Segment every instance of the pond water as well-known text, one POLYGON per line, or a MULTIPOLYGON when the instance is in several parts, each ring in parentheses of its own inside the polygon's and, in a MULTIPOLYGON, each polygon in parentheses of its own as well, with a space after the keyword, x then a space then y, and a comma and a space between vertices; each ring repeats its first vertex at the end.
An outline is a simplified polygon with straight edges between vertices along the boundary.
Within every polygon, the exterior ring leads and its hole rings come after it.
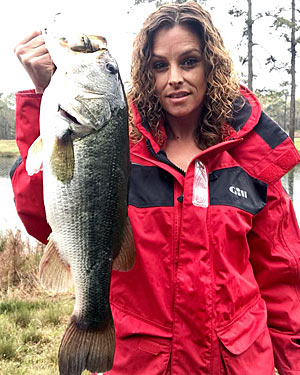
MULTIPOLYGON (((4 231, 7 229, 14 229, 12 230, 20 229, 26 237, 26 232, 24 227, 21 221, 18 216, 15 208, 12 189, 9 176, 9 172, 16 158, 0 158, 0 205, 1 209, 0 214, 0 231, 4 231)), ((298 221, 300 224, 300 164, 287 175, 282 179, 283 184, 286 190, 290 195, 292 197, 298 221)))
POLYGON ((0 157, 0 205, 1 209, 0 214, 0 231, 4 232, 5 230, 10 229, 15 230, 20 228, 22 232, 25 236, 26 231, 16 211, 14 202, 13 193, 10 181, 9 172, 16 158, 6 158, 0 157))

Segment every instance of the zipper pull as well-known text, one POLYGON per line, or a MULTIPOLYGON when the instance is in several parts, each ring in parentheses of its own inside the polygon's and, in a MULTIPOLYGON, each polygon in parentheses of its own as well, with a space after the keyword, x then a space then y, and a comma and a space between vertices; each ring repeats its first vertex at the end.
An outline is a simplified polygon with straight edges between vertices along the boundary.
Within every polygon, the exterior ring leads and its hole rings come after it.
POLYGON ((196 158, 195 163, 194 179, 193 186, 193 197, 192 201, 193 205, 198 207, 207 208, 208 206, 208 178, 206 170, 205 165, 197 159, 196 158))

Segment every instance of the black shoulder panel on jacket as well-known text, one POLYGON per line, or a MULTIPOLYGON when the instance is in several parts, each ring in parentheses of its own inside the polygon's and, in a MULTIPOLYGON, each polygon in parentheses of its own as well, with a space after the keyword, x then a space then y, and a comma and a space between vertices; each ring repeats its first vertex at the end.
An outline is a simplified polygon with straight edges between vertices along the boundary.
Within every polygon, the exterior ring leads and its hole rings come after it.
POLYGON ((251 115, 252 111, 251 105, 247 99, 246 98, 244 102, 241 98, 237 98, 233 104, 233 117, 231 121, 229 121, 229 125, 234 128, 235 131, 237 132, 243 128, 243 127, 246 123, 251 115))
POLYGON ((139 208, 166 206, 174 206, 174 185, 173 176, 158 167, 144 166, 132 163, 131 168, 131 173, 129 193, 129 204, 139 208))
POLYGON ((10 171, 10 177, 11 179, 13 175, 18 166, 20 165, 23 159, 22 159, 21 155, 19 155, 13 165, 10 171))
POLYGON ((227 168, 214 171, 209 176, 210 205, 225 205, 239 208, 255 215, 265 206, 267 197, 267 184, 250 176, 240 167, 233 167, 231 168, 227 168))
POLYGON ((273 120, 263 112, 262 113, 260 119, 257 125, 255 126, 254 131, 273 149, 284 141, 288 136, 282 128, 273 120))

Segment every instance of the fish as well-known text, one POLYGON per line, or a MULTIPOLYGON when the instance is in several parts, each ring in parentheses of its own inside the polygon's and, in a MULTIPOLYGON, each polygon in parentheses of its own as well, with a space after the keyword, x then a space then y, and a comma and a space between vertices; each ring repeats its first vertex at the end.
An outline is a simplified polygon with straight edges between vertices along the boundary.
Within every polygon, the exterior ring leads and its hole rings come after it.
POLYGON ((130 164, 129 157, 128 120, 126 98, 117 62, 111 55, 105 37, 78 32, 70 37, 53 23, 43 30, 45 43, 56 67, 49 84, 42 96, 40 112, 40 136, 31 144, 26 162, 27 173, 31 176, 43 170, 43 191, 46 216, 52 231, 40 264, 39 276, 43 287, 55 293, 67 291, 73 286, 75 297, 74 309, 62 338, 58 353, 59 375, 80 375, 82 371, 101 372, 109 371, 113 365, 115 346, 115 335, 113 319, 109 301, 111 270, 128 271, 135 265, 135 248, 131 225, 128 216, 128 195, 130 164))

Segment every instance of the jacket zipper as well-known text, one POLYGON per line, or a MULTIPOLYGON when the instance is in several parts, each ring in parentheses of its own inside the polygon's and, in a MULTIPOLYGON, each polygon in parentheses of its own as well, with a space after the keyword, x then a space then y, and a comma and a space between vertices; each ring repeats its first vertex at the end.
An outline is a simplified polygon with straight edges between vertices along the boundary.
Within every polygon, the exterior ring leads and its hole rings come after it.
POLYGON ((178 167, 169 160, 166 155, 163 154, 158 152, 158 153, 155 152, 153 148, 149 139, 146 139, 146 144, 148 149, 153 156, 158 160, 170 166, 183 175, 185 175, 185 173, 182 169, 178 167))

